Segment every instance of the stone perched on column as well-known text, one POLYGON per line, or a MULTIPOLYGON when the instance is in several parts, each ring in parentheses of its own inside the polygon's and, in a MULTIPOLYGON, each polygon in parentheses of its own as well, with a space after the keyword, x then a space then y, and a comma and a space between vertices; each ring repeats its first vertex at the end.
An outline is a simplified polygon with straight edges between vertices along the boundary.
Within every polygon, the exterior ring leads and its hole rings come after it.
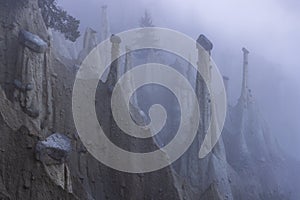
POLYGON ((19 34, 19 42, 33 51, 37 53, 43 53, 47 50, 48 46, 47 43, 38 36, 27 31, 23 30, 21 30, 19 34))
POLYGON ((110 38, 110 41, 113 43, 120 44, 121 42, 121 38, 119 36, 112 34, 110 38))
POLYGON ((205 50, 209 52, 213 49, 213 45, 212 43, 205 35, 201 34, 197 40, 197 43, 201 45, 205 50))

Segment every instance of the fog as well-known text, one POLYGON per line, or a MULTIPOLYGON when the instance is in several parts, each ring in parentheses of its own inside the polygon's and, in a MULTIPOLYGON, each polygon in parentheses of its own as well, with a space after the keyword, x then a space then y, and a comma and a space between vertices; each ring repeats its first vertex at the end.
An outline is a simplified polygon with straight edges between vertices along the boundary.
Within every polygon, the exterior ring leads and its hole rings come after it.
POLYGON ((101 6, 107 4, 112 34, 132 28, 138 27, 138 21, 146 9, 151 13, 155 26, 170 28, 184 33, 196 39, 203 32, 214 44, 212 56, 222 73, 230 78, 229 87, 229 101, 231 105, 235 104, 240 93, 242 73, 242 55, 241 48, 245 46, 250 50, 249 73, 250 87, 265 119, 284 150, 294 157, 300 158, 298 154, 300 143, 300 94, 299 90, 300 80, 298 79, 300 58, 298 47, 300 43, 300 25, 298 21, 300 17, 300 1, 257 0, 245 1, 234 0, 218 1, 190 0, 186 1, 178 0, 124 0, 120 1, 114 0, 105 1, 95 0, 60 0, 59 4, 72 15, 81 20, 81 28, 82 34, 86 27, 91 27, 98 31, 100 30, 101 6))

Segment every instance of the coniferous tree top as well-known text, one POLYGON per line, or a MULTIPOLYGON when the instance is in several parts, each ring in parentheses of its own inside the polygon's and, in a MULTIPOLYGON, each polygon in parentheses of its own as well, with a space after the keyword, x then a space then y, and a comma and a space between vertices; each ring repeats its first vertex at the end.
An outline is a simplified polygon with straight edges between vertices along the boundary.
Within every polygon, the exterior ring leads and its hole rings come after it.
POLYGON ((80 35, 80 33, 78 29, 79 27, 80 21, 75 18, 67 13, 67 12, 58 6, 56 0, 38 0, 39 7, 41 8, 42 15, 47 28, 51 28, 64 34, 66 39, 67 39, 74 42, 80 35))
POLYGON ((141 17, 140 22, 140 27, 144 28, 145 27, 154 27, 153 23, 152 22, 152 18, 150 13, 146 10, 145 9, 144 16, 141 17))

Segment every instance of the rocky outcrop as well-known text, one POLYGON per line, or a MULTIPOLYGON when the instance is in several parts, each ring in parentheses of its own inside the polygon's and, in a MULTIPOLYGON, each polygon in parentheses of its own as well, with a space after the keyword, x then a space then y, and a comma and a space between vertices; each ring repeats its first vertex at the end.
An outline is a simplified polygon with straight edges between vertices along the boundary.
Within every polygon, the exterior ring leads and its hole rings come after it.
POLYGON ((0 148, 1 146, 0 161, 0 193, 1 199, 76 199, 76 196, 71 194, 58 186, 50 177, 42 163, 37 161, 34 156, 35 148, 36 143, 51 133, 52 127, 52 91, 50 75, 52 57, 48 42, 49 38, 36 1, 34 0, 26 1, 0 1, 0 8, 0 87, 0 127, 1 137, 0 148))

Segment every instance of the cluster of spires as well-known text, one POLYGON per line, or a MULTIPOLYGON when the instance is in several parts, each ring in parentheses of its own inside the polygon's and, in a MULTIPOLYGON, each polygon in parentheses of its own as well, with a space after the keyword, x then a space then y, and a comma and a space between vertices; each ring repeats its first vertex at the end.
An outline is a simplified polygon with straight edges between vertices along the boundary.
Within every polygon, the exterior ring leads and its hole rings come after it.
MULTIPOLYGON (((85 32, 84 36, 83 45, 83 50, 82 50, 85 54, 92 50, 98 43, 97 31, 89 27, 88 27, 85 32)), ((107 6, 105 5, 106 6, 102 6, 101 15, 101 24, 100 37, 100 41, 103 41, 107 39, 111 35, 110 31, 110 27, 107 12, 107 6)), ((79 56, 80 61, 82 61, 82 59, 87 55, 82 55, 84 56, 79 56)))
MULTIPOLYGON (((249 89, 248 80, 248 58, 249 52, 246 48, 242 48, 243 54, 243 76, 242 83, 241 94, 238 100, 239 104, 244 104, 244 107, 247 107, 249 101, 251 96, 251 90, 249 89)), ((101 27, 102 25, 100 36, 101 34, 101 41, 107 39, 110 35, 110 39, 113 44, 114 48, 118 48, 120 42, 118 37, 110 34, 110 30, 107 12, 107 7, 105 4, 102 8, 101 17, 102 15, 101 22, 101 27)), ((213 44, 205 35, 201 34, 197 40, 197 44, 199 44, 206 51, 211 55, 211 52, 213 48, 213 44)), ((84 48, 90 49, 93 48, 92 45, 88 39, 89 38, 84 39, 84 48)), ((226 91, 227 93, 228 88, 229 78, 223 75, 223 79, 226 91)), ((88 37, 88 33, 92 31, 92 35, 97 33, 93 30, 88 30, 86 31, 86 35, 85 37, 88 37)), ((130 57, 129 59, 127 55, 126 59, 129 63, 130 61, 130 57)), ((113 51, 112 51, 112 53, 118 53, 113 51)), ((94 44, 97 41, 93 41, 94 44)))
MULTIPOLYGON (((251 97, 251 90, 249 89, 248 80, 248 58, 249 52, 246 48, 242 48, 243 54, 243 76, 242 83, 241 94, 239 100, 239 104, 244 104, 244 107, 247 107, 251 97)), ((213 47, 213 45, 204 35, 200 35, 197 41, 197 44, 201 45, 204 49, 206 51, 211 55, 211 51, 213 47)), ((111 36, 111 41, 113 45, 113 47, 115 46, 119 46, 120 41, 121 42, 119 37, 114 35, 111 36)), ((228 91, 228 88, 229 78, 225 76, 223 76, 223 79, 226 92, 228 91)), ((126 57, 126 60, 130 60, 130 59, 128 54, 126 57)), ((113 54, 116 51, 112 51, 113 54)), ((200 50, 199 47, 198 50, 200 50)))
MULTIPOLYGON (((243 76, 242 83, 241 94, 239 100, 239 104, 244 104, 244 107, 247 107, 249 101, 251 97, 251 90, 249 89, 248 78, 248 59, 249 51, 244 47, 242 48, 243 56, 243 76)), ((197 40, 197 43, 206 51, 211 55, 211 50, 213 49, 213 45, 212 43, 205 35, 201 34, 197 40)), ((228 92, 228 87, 229 79, 227 76, 223 76, 223 80, 226 92, 228 92)))

